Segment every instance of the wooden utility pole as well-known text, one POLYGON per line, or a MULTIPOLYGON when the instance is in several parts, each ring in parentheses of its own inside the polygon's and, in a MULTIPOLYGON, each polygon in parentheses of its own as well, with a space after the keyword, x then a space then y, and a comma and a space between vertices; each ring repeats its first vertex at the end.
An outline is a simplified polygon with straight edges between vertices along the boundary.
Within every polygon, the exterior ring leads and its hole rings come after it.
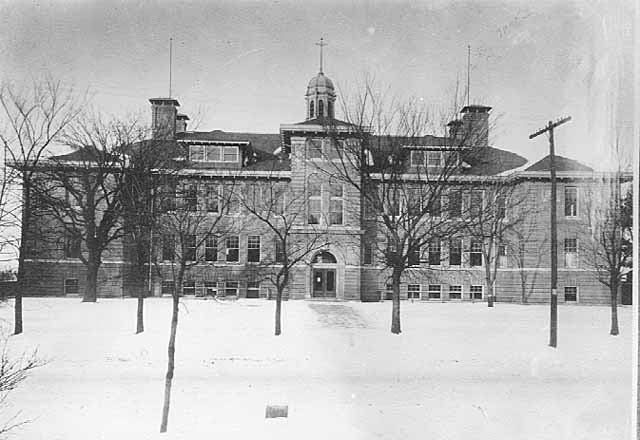
POLYGON ((554 122, 549 121, 546 127, 530 135, 528 139, 532 139, 546 132, 549 132, 549 145, 550 149, 549 160, 551 179, 551 213, 550 217, 551 225, 551 290, 550 313, 550 340, 549 345, 554 348, 557 347, 557 214, 556 216, 557 204, 556 171, 555 164, 554 128, 571 120, 570 116, 558 120, 554 122))

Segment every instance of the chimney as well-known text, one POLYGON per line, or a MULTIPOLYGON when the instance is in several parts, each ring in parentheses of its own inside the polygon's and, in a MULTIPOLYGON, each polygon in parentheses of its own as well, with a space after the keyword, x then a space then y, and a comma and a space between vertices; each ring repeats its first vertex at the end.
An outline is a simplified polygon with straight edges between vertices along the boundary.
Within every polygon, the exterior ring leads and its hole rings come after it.
POLYGON ((187 121, 189 121, 190 120, 188 116, 184 114, 177 114, 176 119, 176 133, 183 133, 187 131, 187 121))
POLYGON ((170 98, 153 98, 148 100, 152 106, 152 133, 154 138, 167 139, 175 139, 177 115, 177 109, 180 105, 176 99, 170 98))
POLYGON ((460 120, 451 120, 447 125, 448 128, 449 126, 449 136, 452 141, 454 141, 460 136, 460 132, 461 132, 460 128, 463 124, 464 123, 460 120))
POLYGON ((475 147, 488 147, 488 137, 489 125, 488 120, 491 107, 479 105, 470 105, 464 107, 461 111, 462 115, 462 133, 464 137, 464 142, 466 146, 475 147))

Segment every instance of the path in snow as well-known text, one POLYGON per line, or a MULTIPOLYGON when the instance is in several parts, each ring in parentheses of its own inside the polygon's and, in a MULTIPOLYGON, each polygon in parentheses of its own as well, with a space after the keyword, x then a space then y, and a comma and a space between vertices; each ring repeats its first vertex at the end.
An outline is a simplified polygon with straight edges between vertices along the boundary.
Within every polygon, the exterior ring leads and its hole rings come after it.
POLYGON ((316 316, 319 321, 324 327, 333 328, 368 328, 367 323, 361 314, 348 305, 338 304, 324 304, 310 303, 309 306, 316 314, 316 316))

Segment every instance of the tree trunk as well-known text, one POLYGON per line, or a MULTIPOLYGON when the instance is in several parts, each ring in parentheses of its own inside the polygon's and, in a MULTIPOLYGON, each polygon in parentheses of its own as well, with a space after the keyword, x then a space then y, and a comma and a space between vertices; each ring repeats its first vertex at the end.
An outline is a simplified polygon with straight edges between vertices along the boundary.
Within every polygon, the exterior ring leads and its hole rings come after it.
POLYGON ((400 270, 394 269, 392 275, 392 315, 391 332, 394 334, 401 334, 400 308, 400 280, 402 272, 400 270))
POLYGON ((181 268, 174 285, 172 296, 172 315, 170 331, 170 336, 168 346, 168 360, 165 384, 164 399, 160 432, 164 434, 167 430, 170 405, 171 391, 175 365, 175 351, 177 327, 178 323, 179 299, 179 290, 178 286, 182 286, 182 281, 184 270, 181 268))
POLYGON ((143 288, 138 291, 137 305, 136 326, 136 334, 144 332, 144 290, 143 288))
POLYGON ((615 283, 611 283, 610 291, 611 297, 611 324, 610 335, 618 335, 619 333, 617 310, 617 307, 618 283, 614 282, 615 283))
POLYGON ((277 336, 281 334, 281 308, 283 292, 283 286, 278 285, 277 288, 276 300, 275 323, 275 335, 277 336))
POLYGON ((493 284, 494 284, 491 277, 491 270, 490 265, 491 264, 487 263, 485 268, 485 272, 487 292, 487 303, 488 307, 494 307, 494 299, 493 294, 494 296, 493 284))
MULTIPOLYGON (((148 278, 148 286, 147 284, 148 291, 151 291, 151 280, 147 270, 143 264, 137 264, 137 279, 140 280, 140 286, 138 287, 137 294, 136 328, 136 334, 144 332, 144 309, 145 287, 146 284, 144 280, 148 278)), ((138 261, 141 261, 140 257, 138 255, 138 261)))
POLYGON ((86 286, 82 302, 97 302, 97 283, 98 271, 100 264, 94 256, 90 256, 87 266, 86 286))

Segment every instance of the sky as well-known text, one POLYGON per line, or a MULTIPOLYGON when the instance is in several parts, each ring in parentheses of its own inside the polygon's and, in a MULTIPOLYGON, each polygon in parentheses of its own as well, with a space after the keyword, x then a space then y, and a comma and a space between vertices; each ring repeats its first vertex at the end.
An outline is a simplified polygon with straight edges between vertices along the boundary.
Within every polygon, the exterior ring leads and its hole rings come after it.
POLYGON ((631 2, 549 0, 534 2, 516 0, 444 1, 316 1, 301 2, 187 1, 114 1, 0 2, 0 80, 29 81, 48 72, 79 92, 88 91, 93 109, 122 118, 135 117, 150 123, 149 98, 169 95, 169 38, 173 39, 172 95, 181 103, 180 111, 191 116, 199 130, 278 132, 280 124, 303 121, 306 84, 317 73, 319 53, 315 44, 322 36, 328 43, 324 53, 324 70, 343 94, 350 95, 361 86, 365 76, 373 77, 377 86, 402 99, 422 99, 433 108, 441 108, 450 104, 457 82, 464 86, 467 75, 467 46, 471 45, 470 102, 494 107, 490 141, 494 146, 515 152, 534 162, 549 152, 545 136, 530 141, 527 136, 551 121, 570 114, 573 121, 555 131, 557 154, 578 159, 597 169, 610 168, 619 159, 609 160, 616 137, 629 150, 634 111, 634 10, 631 2))

